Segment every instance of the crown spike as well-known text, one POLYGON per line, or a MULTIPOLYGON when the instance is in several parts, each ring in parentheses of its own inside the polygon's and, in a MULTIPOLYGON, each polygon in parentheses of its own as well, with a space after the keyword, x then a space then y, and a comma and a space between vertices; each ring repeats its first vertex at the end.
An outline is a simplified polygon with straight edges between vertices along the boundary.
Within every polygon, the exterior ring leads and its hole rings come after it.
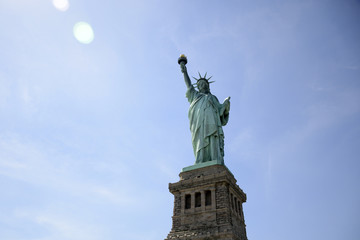
POLYGON ((197 85, 200 80, 204 80, 205 81, 209 84, 213 83, 214 81, 209 82, 209 81, 212 77, 212 76, 207 79, 206 77, 207 75, 207 71, 203 77, 201 76, 200 72, 198 72, 199 78, 199 79, 196 78, 192 76, 197 82, 193 84, 192 85, 196 87, 198 87, 197 85))

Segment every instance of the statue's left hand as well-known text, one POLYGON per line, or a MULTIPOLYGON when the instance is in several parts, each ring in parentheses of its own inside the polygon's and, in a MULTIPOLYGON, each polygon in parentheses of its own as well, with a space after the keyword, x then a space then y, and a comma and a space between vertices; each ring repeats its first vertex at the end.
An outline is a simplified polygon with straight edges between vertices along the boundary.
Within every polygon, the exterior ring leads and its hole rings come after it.
POLYGON ((225 112, 227 112, 227 114, 230 110, 230 96, 225 99, 223 104, 225 112))
POLYGON ((230 96, 225 99, 223 104, 226 106, 230 106, 230 96))

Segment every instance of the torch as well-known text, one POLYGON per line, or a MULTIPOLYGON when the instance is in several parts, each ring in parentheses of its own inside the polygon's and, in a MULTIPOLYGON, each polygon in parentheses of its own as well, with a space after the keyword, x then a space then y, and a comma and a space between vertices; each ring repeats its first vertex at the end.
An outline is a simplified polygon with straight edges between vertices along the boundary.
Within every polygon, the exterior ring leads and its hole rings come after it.
POLYGON ((183 70, 183 65, 184 67, 187 63, 187 59, 185 55, 183 54, 182 53, 178 59, 178 63, 181 67, 183 70))

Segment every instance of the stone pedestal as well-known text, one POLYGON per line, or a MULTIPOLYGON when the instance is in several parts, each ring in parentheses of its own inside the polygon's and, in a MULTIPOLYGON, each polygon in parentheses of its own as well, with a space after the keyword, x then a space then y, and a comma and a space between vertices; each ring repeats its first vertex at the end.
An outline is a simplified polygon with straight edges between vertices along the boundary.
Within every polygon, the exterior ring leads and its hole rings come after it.
POLYGON ((223 165, 212 165, 204 167, 181 172, 179 182, 169 184, 169 190, 174 196, 174 208, 172 220, 172 229, 165 240, 193 240, 247 240, 243 210, 242 205, 246 200, 246 195, 239 187, 236 183, 236 180, 230 171, 223 165))

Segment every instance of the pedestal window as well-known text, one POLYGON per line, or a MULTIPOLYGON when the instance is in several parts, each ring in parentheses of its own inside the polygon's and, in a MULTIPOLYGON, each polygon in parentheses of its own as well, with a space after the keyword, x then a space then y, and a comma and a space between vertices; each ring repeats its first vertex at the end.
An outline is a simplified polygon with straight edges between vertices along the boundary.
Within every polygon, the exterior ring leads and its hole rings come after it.
POLYGON ((211 192, 212 191, 208 190, 206 191, 205 192, 205 206, 210 206, 212 203, 211 199, 212 200, 211 192))
POLYGON ((185 196, 185 209, 190 209, 191 207, 191 196, 192 195, 188 194, 186 195, 185 196))
POLYGON ((195 207, 201 207, 201 193, 200 192, 196 192, 195 195, 195 207))

